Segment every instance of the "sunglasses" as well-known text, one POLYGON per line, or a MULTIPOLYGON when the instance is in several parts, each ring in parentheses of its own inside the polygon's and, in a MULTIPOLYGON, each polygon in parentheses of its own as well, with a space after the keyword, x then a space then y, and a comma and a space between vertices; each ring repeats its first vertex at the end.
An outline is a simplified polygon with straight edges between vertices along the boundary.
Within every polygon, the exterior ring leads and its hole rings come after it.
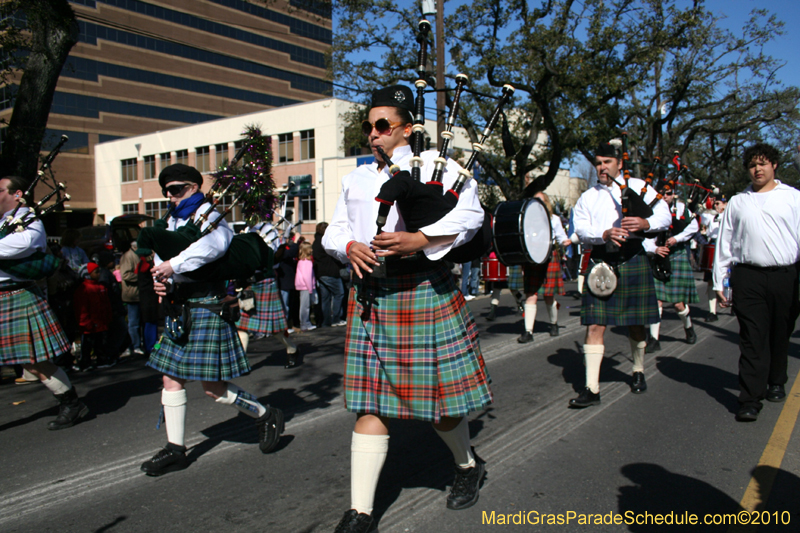
POLYGON ((174 198, 175 197, 179 196, 185 189, 192 184, 186 183, 181 184, 172 185, 162 188, 162 193, 164 197, 167 197, 167 193, 171 194, 174 198))
POLYGON ((402 125, 400 122, 393 123, 384 118, 381 118, 373 123, 367 120, 363 121, 361 126, 363 135, 368 136, 372 132, 373 128, 381 135, 390 135, 395 127, 402 125))

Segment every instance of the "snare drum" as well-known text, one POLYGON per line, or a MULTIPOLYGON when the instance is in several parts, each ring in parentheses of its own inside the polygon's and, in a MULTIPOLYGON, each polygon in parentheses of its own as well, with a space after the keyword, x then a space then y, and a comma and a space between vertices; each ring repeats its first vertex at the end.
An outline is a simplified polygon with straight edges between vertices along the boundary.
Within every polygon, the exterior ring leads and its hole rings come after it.
POLYGON ((537 197, 532 199, 503 202, 497 205, 494 213, 493 242, 497 257, 505 265, 519 265, 527 263, 543 264, 550 260, 551 254, 552 231, 550 217, 543 203, 537 197))
POLYGON ((700 269, 703 271, 711 272, 713 269, 715 250, 715 244, 704 244, 702 251, 700 265, 700 269))
POLYGON ((504 282, 508 280, 507 267, 500 262, 497 258, 487 257, 483 257, 481 265, 481 274, 484 281, 499 282, 504 282))

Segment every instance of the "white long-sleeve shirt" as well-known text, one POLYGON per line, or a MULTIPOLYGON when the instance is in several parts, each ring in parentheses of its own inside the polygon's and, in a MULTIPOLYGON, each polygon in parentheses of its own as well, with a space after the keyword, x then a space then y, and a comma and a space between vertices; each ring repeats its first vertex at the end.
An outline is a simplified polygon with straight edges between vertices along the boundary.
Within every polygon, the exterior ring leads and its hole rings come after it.
POLYGON ((706 236, 710 242, 718 238, 720 224, 722 219, 723 214, 712 211, 701 214, 702 223, 707 227, 706 236))
POLYGON ((769 192, 755 193, 750 185, 741 193, 734 196, 728 204, 723 214, 716 246, 713 273, 714 290, 723 290, 722 282, 728 267, 740 263, 763 267, 787 266, 796 263, 800 258, 800 191, 776 180, 777 186, 769 192))
MULTIPOLYGON (((673 236, 678 243, 683 243, 689 241, 699 230, 699 225, 696 216, 681 232, 673 236)), ((683 202, 678 201, 676 205, 676 219, 678 219, 685 214, 686 217, 691 216, 691 212, 689 212, 683 202)), ((657 247, 655 242, 657 238, 653 237, 644 240, 643 245, 646 252, 650 253, 654 253, 657 247)))
MULTIPOLYGON (((573 222, 576 233, 583 244, 598 245, 604 244, 603 233, 613 227, 621 227, 622 213, 620 183, 623 177, 619 176, 610 188, 599 183, 586 191, 581 195, 573 210, 573 222)), ((655 233, 666 230, 671 223, 671 214, 666 202, 660 201, 653 206, 653 215, 647 219, 650 227, 645 233, 655 233)), ((639 192, 645 184, 643 180, 636 178, 630 178, 628 186, 634 191, 639 192)), ((648 185, 644 200, 648 204, 657 196, 657 192, 648 185)), ((632 233, 629 240, 642 238, 632 233)))
POLYGON ((562 224, 561 219, 558 215, 553 214, 551 217, 551 226, 553 238, 554 242, 560 244, 570 239, 567 236, 562 224))
MULTIPOLYGON (((230 245, 233 234, 226 221, 222 220, 216 229, 191 244, 178 255, 169 260, 175 274, 173 278, 175 282, 192 282, 191 278, 181 275, 196 270, 202 266, 214 261, 224 255, 230 245)), ((178 219, 171 216, 168 220, 168 229, 174 231, 188 223, 188 219, 178 219)), ((201 216, 210 207, 210 203, 204 203, 196 210, 194 218, 195 222, 199 221, 201 216)), ((201 230, 205 230, 208 225, 222 215, 215 210, 209 216, 209 220, 202 224, 201 230)), ((154 261, 157 266, 162 261, 156 253, 154 261)))
MULTIPOLYGON (((46 235, 44 227, 41 221, 37 219, 23 231, 10 233, 5 237, 0 240, 0 259, 19 259, 27 257, 37 251, 45 251, 46 247, 46 235)), ((16 282, 28 280, 14 276, 1 270, 0 271, 0 282, 7 281, 12 281, 16 282)), ((14 218, 24 219, 29 211, 27 207, 22 207, 17 212, 14 218)), ((9 217, 13 209, 3 214, 1 220, 5 220, 8 215, 9 217)))
MULTIPOLYGON (((349 262, 346 252, 347 243, 354 241, 368 245, 377 233, 377 219, 380 203, 375 200, 383 184, 391 177, 386 166, 380 172, 376 163, 362 165, 342 179, 342 189, 332 220, 323 237, 322 243, 326 251, 342 262, 349 262)), ((477 195, 476 180, 470 180, 461 191, 456 206, 439 221, 420 229, 426 236, 458 235, 453 243, 428 248, 423 251, 430 260, 440 260, 451 249, 471 240, 483 224, 484 214, 477 195)), ((431 180, 434 168, 433 160, 439 155, 437 151, 422 152, 421 182, 425 183, 431 180)), ((391 160, 403 170, 409 170, 412 151, 409 146, 401 146, 394 149, 391 160)), ((405 225, 395 204, 390 211, 383 229, 387 232, 405 231, 405 225)), ((459 164, 449 159, 443 173, 442 181, 445 191, 450 188, 458 176, 459 164)))

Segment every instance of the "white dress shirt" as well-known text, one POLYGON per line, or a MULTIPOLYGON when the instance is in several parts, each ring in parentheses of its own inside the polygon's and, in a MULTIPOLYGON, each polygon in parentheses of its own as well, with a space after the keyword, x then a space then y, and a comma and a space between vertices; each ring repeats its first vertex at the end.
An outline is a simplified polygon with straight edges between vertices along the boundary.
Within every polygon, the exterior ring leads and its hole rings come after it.
MULTIPOLYGON (((621 227, 622 214, 621 201, 621 191, 618 183, 623 180, 619 175, 610 188, 599 183, 586 191, 581 195, 573 210, 573 222, 575 231, 583 244, 598 245, 604 244, 603 233, 613 227, 621 227)), ((647 219, 650 226, 646 233, 655 233, 666 230, 671 225, 671 214, 666 202, 660 201, 653 206, 653 215, 647 219)), ((628 186, 638 194, 646 183, 642 180, 637 178, 630 178, 628 186)), ((644 200, 648 204, 657 196, 657 192, 648 184, 644 200)), ((632 233, 627 239, 632 240, 642 238, 632 233)))
POLYGON ((562 224, 561 219, 558 215, 554 214, 551 217, 551 226, 553 238, 554 242, 558 243, 559 245, 568 240, 570 238, 567 236, 562 224))
MULTIPOLYGON (((41 221, 37 219, 23 231, 10 233, 0 240, 0 259, 19 259, 27 257, 38 251, 45 251, 47 246, 45 229, 41 221)), ((19 282, 20 281, 29 281, 15 276, 0 270, 0 282, 9 281, 19 282)), ((17 212, 15 218, 23 219, 30 210, 25 207, 21 207, 17 212)), ((6 220, 4 219, 12 213, 13 209, 4 214, 0 220, 6 220)))
MULTIPOLYGON (((342 262, 349 262, 346 252, 347 243, 354 241, 368 245, 377 233, 377 219, 380 203, 375 200, 383 184, 391 177, 386 166, 380 172, 376 163, 362 165, 342 179, 342 190, 330 224, 324 234, 322 243, 326 251, 342 262)), ((471 240, 482 226, 484 214, 477 195, 477 183, 471 179, 461 191, 456 206, 439 221, 420 229, 427 237, 457 235, 453 243, 428 248, 423 251, 430 260, 440 260, 451 249, 471 240)), ((422 152, 421 182, 427 183, 431 179, 434 168, 433 160, 439 155, 437 151, 422 152)), ((409 146, 398 146, 393 152, 391 160, 403 170, 409 170, 412 151, 409 146)), ((405 231, 405 225, 395 205, 391 209, 383 230, 387 232, 405 231)), ((445 192, 450 188, 458 176, 459 164, 449 158, 442 177, 445 192)))
POLYGON ((703 213, 701 217, 703 224, 707 227, 706 236, 709 241, 716 240, 718 237, 720 224, 722 219, 723 214, 714 211, 703 213))
MULTIPOLYGON (((688 241, 696 234, 699 229, 699 225, 695 216, 683 231, 678 234, 672 236, 676 239, 677 243, 683 243, 688 241)), ((657 247, 656 242, 656 237, 644 239, 643 245, 646 252, 650 253, 654 253, 657 247)), ((678 219, 686 213, 686 217, 691 216, 691 212, 689 212, 683 202, 678 201, 676 204, 676 219, 678 219)))
POLYGON ((787 266, 796 263, 800 257, 800 191, 776 180, 777 186, 769 192, 755 193, 750 185, 741 193, 734 196, 728 204, 723 214, 716 246, 713 272, 714 290, 723 290, 722 282, 728 268, 739 263, 763 267, 787 266))
MULTIPOLYGON (((181 274, 194 271, 206 264, 210 263, 224 255, 230 244, 233 234, 224 218, 215 230, 191 244, 178 255, 169 260, 175 274, 173 278, 175 282, 192 282, 195 281, 181 274)), ((173 231, 187 223, 189 219, 178 219, 171 216, 168 220, 168 230, 173 231)), ((211 204, 205 202, 196 211, 194 217, 195 222, 199 221, 202 214, 206 212, 211 204)), ((202 224, 201 230, 205 230, 208 225, 222 215, 215 210, 209 216, 209 220, 202 224)), ((156 253, 154 260, 155 265, 159 265, 162 261, 156 253)))

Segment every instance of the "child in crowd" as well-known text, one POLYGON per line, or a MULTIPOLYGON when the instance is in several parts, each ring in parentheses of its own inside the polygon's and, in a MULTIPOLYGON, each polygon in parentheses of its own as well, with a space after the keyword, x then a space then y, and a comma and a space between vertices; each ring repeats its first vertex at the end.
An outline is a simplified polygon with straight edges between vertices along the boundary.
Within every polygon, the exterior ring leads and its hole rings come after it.
POLYGON ((312 325, 309 318, 310 312, 312 294, 315 289, 315 278, 313 270, 313 263, 312 258, 313 252, 311 243, 303 242, 300 246, 296 271, 295 282, 295 286, 300 295, 300 316, 301 330, 306 331, 313 330, 316 326, 312 325))
POLYGON ((82 337, 81 342, 81 352, 78 368, 83 372, 93 366, 91 359, 93 348, 98 366, 108 366, 111 359, 108 355, 107 344, 108 333, 112 317, 111 304, 106 286, 99 282, 100 273, 98 263, 90 262, 81 271, 85 278, 75 291, 74 300, 75 313, 78 324, 78 330, 82 337))

